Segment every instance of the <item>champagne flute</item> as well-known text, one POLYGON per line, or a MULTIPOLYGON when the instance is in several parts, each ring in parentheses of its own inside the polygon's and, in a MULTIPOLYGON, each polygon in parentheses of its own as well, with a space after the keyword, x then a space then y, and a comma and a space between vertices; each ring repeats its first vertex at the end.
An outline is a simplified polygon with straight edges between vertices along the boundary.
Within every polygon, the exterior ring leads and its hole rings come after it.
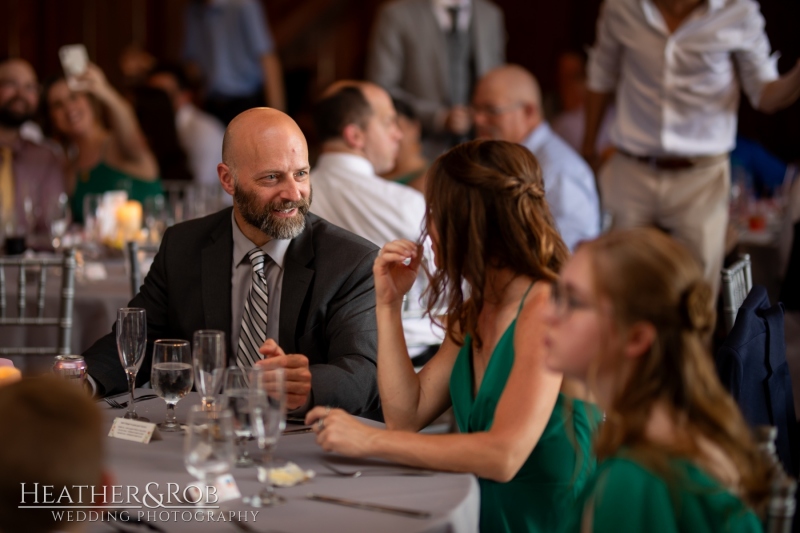
POLYGON ((273 454, 286 423, 286 398, 284 368, 277 369, 265 371, 263 383, 265 394, 256 393, 259 389, 256 385, 251 396, 251 420, 252 432, 263 455, 263 470, 265 487, 256 495, 242 500, 254 507, 266 507, 285 501, 275 493, 271 481, 273 454))
POLYGON ((225 370, 223 389, 223 407, 232 410, 235 440, 238 448, 235 466, 240 467, 253 466, 253 461, 245 447, 245 443, 251 436, 251 407, 250 390, 248 378, 244 371, 237 367, 230 367, 225 370))
POLYGON ((184 462, 188 472, 200 481, 204 483, 203 494, 208 495, 208 487, 213 486, 216 478, 229 471, 234 459, 233 428, 232 415, 229 409, 221 409, 212 407, 204 410, 202 406, 193 406, 189 413, 184 443, 184 462))
POLYGON ((216 330, 199 330, 194 333, 193 344, 193 361, 195 377, 195 384, 202 397, 202 408, 209 411, 212 407, 223 376, 225 357, 225 337, 224 332, 216 330))
POLYGON ((192 368, 192 360, 189 342, 184 340, 169 339, 165 340, 156 340, 154 344, 151 372, 151 384, 156 394, 165 400, 167 407, 167 411, 165 421, 157 426, 162 432, 176 432, 181 430, 175 415, 175 406, 179 400, 191 391, 194 382, 192 368))
POLYGON ((119 358, 127 376, 129 389, 131 398, 124 418, 145 421, 148 420, 136 414, 134 393, 136 376, 142 363, 146 347, 147 337, 146 333, 147 327, 145 309, 137 308, 120 308, 117 313, 116 336, 119 358))

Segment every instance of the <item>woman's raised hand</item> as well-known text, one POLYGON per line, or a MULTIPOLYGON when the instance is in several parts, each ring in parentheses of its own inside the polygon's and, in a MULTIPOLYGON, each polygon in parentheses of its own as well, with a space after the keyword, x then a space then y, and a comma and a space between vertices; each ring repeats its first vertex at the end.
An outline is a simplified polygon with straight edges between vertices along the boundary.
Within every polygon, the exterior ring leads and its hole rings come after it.
POLYGON ((416 279, 422 257, 422 246, 409 240, 397 240, 386 244, 380 251, 374 263, 373 270, 377 304, 389 306, 400 305, 404 296, 410 289, 416 279))
POLYGON ((105 101, 111 96, 116 95, 116 92, 107 80, 104 73, 97 65, 90 63, 84 73, 76 78, 76 83, 80 90, 84 90, 94 95, 101 100, 105 101))

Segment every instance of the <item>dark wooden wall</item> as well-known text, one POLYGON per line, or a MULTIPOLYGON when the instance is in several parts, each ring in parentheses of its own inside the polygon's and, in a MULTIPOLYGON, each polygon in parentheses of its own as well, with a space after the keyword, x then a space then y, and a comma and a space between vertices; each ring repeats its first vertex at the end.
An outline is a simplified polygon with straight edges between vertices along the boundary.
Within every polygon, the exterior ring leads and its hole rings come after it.
MULTIPOLYGON (((189 0, 0 0, 0 55, 20 56, 30 61, 43 79, 60 71, 57 50, 63 44, 82 42, 87 45, 92 59, 105 70, 111 82, 122 82, 117 58, 126 46, 136 42, 159 59, 175 60, 180 57, 184 8, 189 0)), ((290 110, 302 110, 317 90, 337 78, 362 76, 370 28, 376 9, 384 0, 261 0, 264 4, 285 70, 290 110)), ((508 59, 531 69, 539 78, 545 92, 554 90, 555 61, 559 53, 566 49, 586 46, 593 41, 596 18, 601 0, 493 0, 504 9, 508 36, 508 59)), ((800 159, 800 104, 770 117, 756 114, 743 103, 741 132, 759 139, 784 158, 800 159)), ((796 26, 800 16, 800 3, 796 0, 760 0, 773 48, 782 52, 781 71, 787 71, 800 56, 800 44, 796 26)))

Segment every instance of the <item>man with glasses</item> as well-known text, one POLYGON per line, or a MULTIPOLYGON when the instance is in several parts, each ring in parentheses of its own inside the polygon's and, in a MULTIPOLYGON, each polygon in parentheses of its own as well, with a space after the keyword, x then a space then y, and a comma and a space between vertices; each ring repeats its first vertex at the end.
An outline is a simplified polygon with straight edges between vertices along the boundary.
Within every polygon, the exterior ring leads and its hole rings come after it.
POLYGON ((38 107, 40 91, 36 75, 30 64, 20 59, 11 59, 0 62, 0 214, 3 233, 30 233, 36 231, 49 231, 47 207, 55 204, 56 199, 66 190, 62 163, 53 151, 24 138, 20 134, 22 125, 33 118, 38 107))
POLYGON ((545 196, 561 236, 572 252, 580 241, 594 238, 600 231, 599 202, 593 172, 575 151, 553 132, 542 116, 540 89, 534 76, 520 66, 506 65, 488 72, 479 82, 473 95, 472 108, 476 130, 478 137, 522 144, 532 152, 541 166, 545 188, 545 196))

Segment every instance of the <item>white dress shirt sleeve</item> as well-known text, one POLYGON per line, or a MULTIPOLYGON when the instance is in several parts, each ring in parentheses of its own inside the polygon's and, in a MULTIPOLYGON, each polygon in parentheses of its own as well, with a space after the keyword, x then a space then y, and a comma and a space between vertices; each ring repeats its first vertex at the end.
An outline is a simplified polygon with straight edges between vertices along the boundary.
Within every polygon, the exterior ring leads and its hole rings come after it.
POLYGON ((569 251, 573 253, 578 243, 598 237, 600 227, 600 216, 596 193, 585 189, 583 185, 586 180, 568 176, 563 172, 551 177, 551 183, 546 192, 546 198, 558 230, 569 251))
POLYGON ((589 59, 587 67, 587 83, 590 90, 600 93, 612 93, 616 88, 619 77, 622 51, 622 45, 615 35, 613 26, 614 14, 613 0, 607 0, 601 7, 597 28, 597 35, 595 45, 589 52, 589 59))
POLYGON ((748 6, 749 14, 743 18, 744 24, 741 33, 740 47, 733 53, 737 66, 742 87, 752 106, 758 108, 764 86, 780 77, 777 68, 778 52, 770 56, 770 43, 764 30, 765 22, 757 3, 749 0, 748 6))

